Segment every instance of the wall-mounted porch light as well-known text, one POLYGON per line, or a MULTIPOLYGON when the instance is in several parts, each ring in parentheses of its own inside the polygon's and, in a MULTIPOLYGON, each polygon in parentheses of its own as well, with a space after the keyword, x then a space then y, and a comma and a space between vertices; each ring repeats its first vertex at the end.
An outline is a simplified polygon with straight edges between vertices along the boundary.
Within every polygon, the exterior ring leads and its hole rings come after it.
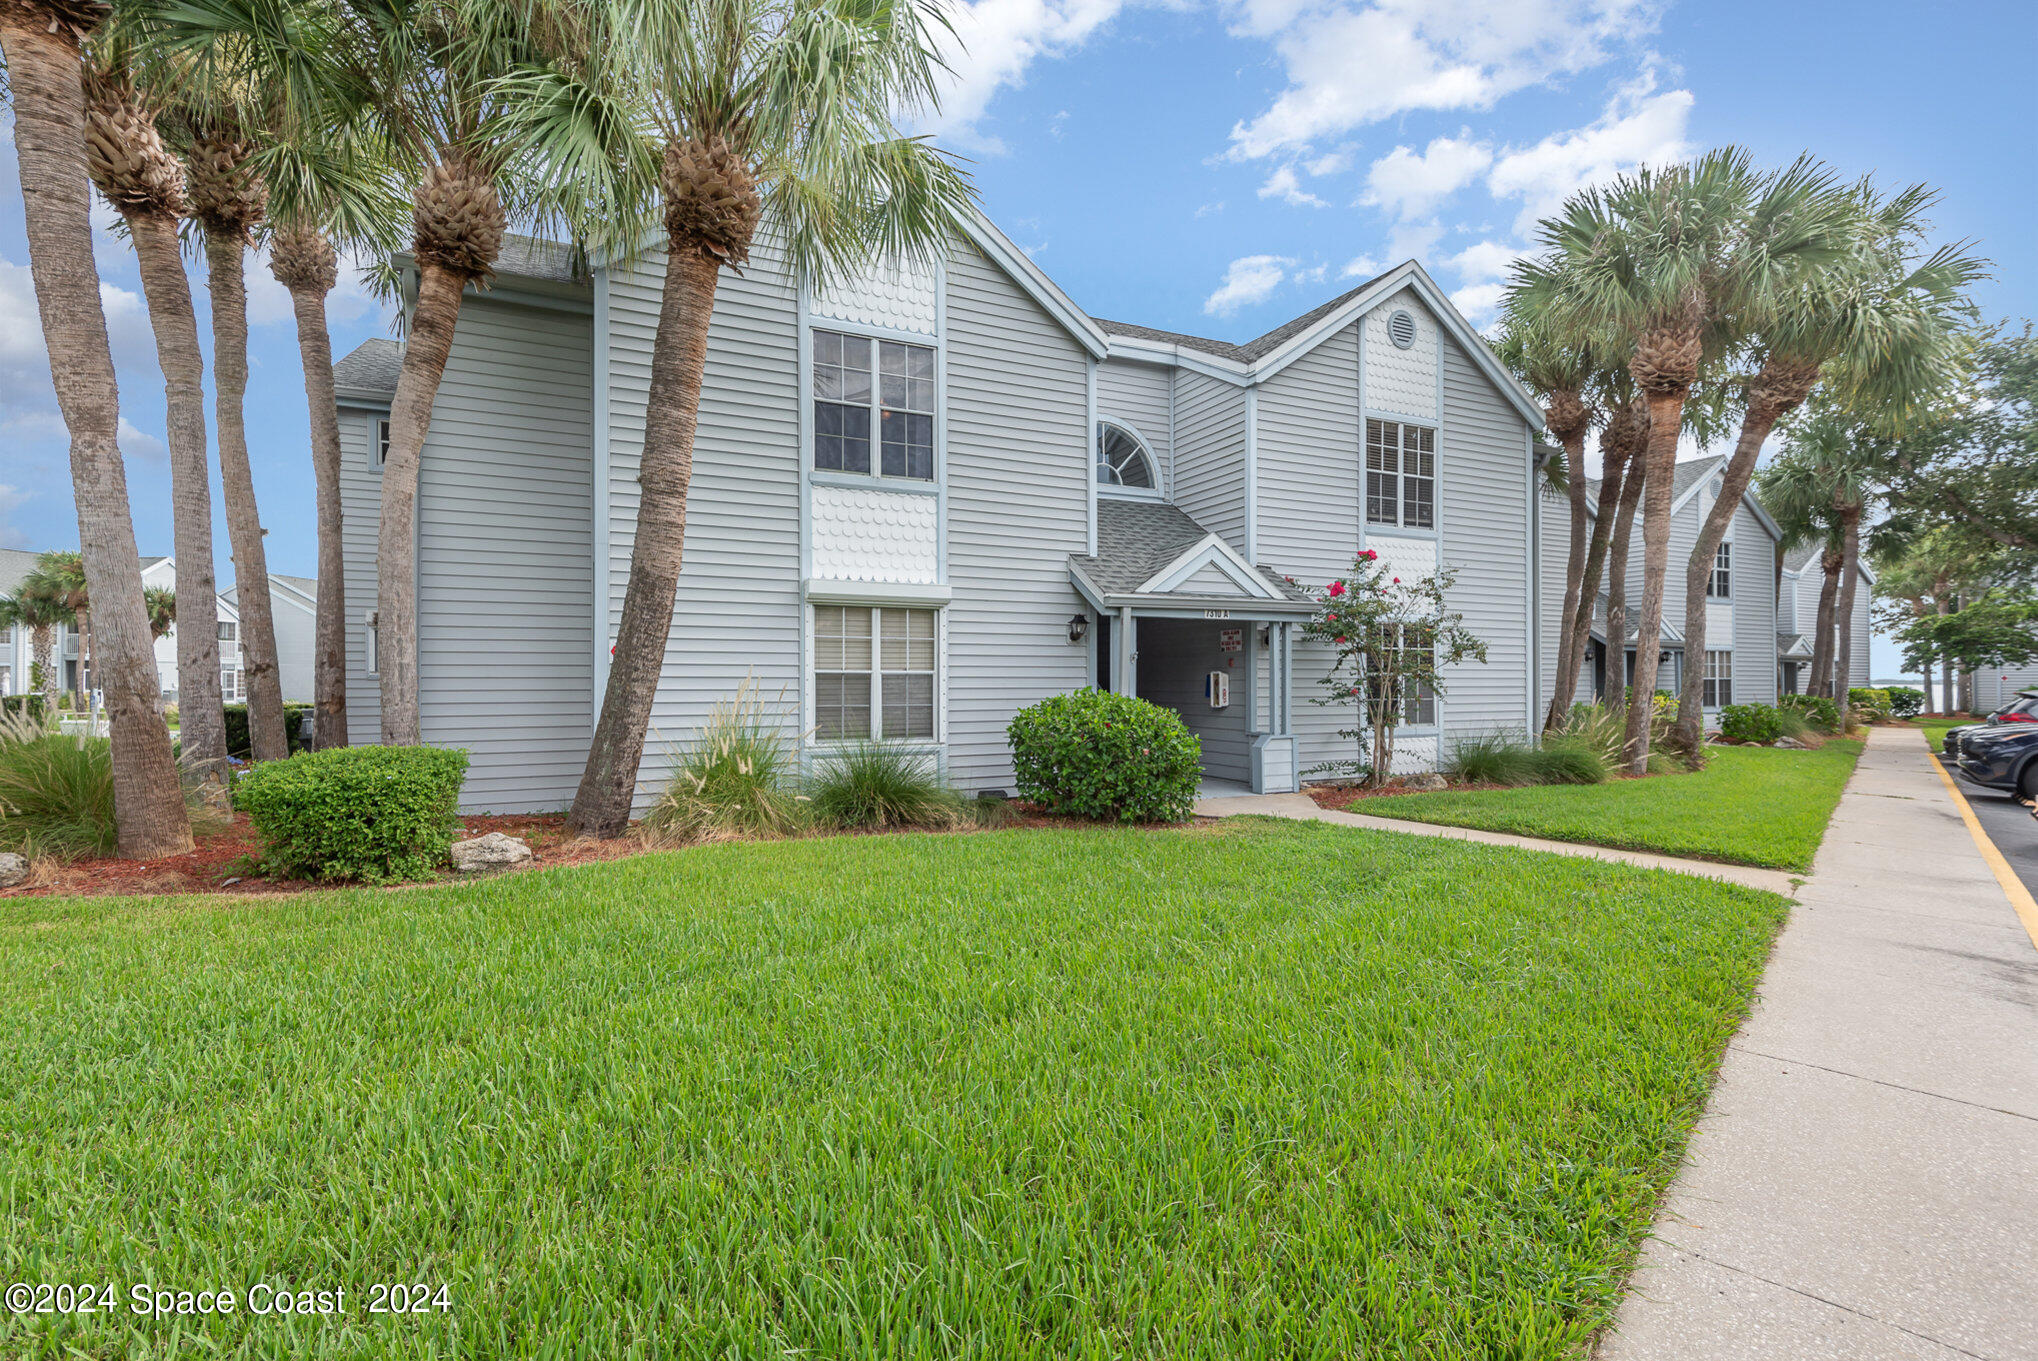
POLYGON ((1086 614, 1078 613, 1068 621, 1067 634, 1069 642, 1073 644, 1080 643, 1086 638, 1090 623, 1090 619, 1086 614))

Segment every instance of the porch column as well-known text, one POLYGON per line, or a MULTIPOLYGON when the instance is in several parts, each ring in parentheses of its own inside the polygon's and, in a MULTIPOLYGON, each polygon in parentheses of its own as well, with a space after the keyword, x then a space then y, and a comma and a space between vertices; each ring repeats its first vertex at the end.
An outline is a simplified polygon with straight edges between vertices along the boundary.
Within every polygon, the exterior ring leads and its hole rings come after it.
POLYGON ((1245 700, 1248 736, 1260 732, 1257 683, 1258 648, 1258 621, 1249 621, 1245 628, 1245 700))
POLYGON ((1127 606, 1120 609, 1115 633, 1117 654, 1113 669, 1114 691, 1127 696, 1136 695, 1136 668, 1135 625, 1132 608, 1127 606))

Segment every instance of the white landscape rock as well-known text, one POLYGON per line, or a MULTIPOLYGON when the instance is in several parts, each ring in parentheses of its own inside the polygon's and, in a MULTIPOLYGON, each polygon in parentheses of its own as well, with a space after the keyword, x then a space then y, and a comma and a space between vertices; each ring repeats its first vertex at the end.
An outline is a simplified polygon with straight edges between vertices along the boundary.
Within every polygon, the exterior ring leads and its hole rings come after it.
POLYGON ((1400 787, 1406 792, 1436 792, 1448 788, 1448 781, 1438 772, 1424 772, 1404 778, 1400 787))
POLYGON ((26 880, 29 874, 29 863, 25 857, 15 853, 0 853, 0 888, 8 888, 18 885, 26 880))
POLYGON ((525 841, 497 832, 492 832, 480 837, 455 842, 450 849, 451 859, 456 872, 472 873, 505 868, 531 861, 535 856, 525 841))

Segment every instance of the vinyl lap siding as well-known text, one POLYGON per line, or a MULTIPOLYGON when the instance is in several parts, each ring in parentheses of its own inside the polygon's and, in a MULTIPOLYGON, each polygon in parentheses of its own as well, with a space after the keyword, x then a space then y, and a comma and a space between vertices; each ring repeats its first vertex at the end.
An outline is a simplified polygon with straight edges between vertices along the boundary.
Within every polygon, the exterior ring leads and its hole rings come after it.
POLYGON ((1521 731, 1530 722, 1529 596, 1525 586, 1530 567, 1527 424, 1453 340, 1445 336, 1443 348, 1443 419, 1438 441, 1438 517, 1444 562, 1457 569, 1457 580, 1447 598, 1451 608, 1463 614, 1465 628, 1487 645, 1487 662, 1461 664, 1445 672, 1446 693, 1441 703, 1446 755, 1455 738, 1501 730, 1521 731))
MULTIPOLYGON (((640 775, 639 804, 664 788, 674 751, 693 737, 716 702, 732 698, 748 679, 763 702, 781 711, 789 738, 797 733, 801 701, 800 408, 797 300, 776 248, 763 247, 740 276, 723 272, 711 323, 688 508, 686 545, 671 632, 640 775)), ((607 633, 597 643, 605 654, 619 623, 627 586, 638 504, 644 416, 664 273, 664 255, 658 250, 630 268, 607 271, 609 500, 607 554, 607 633)))
POLYGON ((947 757, 949 778, 963 789, 1011 788, 1012 767, 1005 729, 1016 709, 1086 683, 1087 649, 1066 642, 1066 621, 1082 604, 1068 581, 1067 555, 1086 549, 1089 456, 1086 355, 1062 327, 969 243, 956 246, 946 279, 948 574, 954 597, 947 610, 947 757))
POLYGON ((1171 500, 1206 529, 1217 533, 1242 553, 1245 548, 1245 489, 1246 397, 1244 389, 1201 374, 1181 370, 1175 377, 1174 475, 1171 500))
POLYGON ((1160 366, 1113 359, 1102 363, 1097 373, 1099 419, 1126 424, 1145 441, 1160 466, 1157 471, 1163 491, 1170 485, 1172 454, 1172 371, 1160 366))
MULTIPOLYGON (((1358 407, 1358 323, 1352 324, 1262 384, 1258 400, 1258 542, 1262 564, 1307 584, 1322 584, 1349 571, 1359 546, 1361 444, 1358 407)), ((1303 639, 1296 630, 1291 728, 1299 739, 1303 768, 1351 755, 1355 745, 1335 733, 1354 722, 1354 710, 1314 704, 1333 656, 1329 649, 1303 639)))
MULTIPOLYGON (((1738 703, 1776 703, 1778 686, 1776 655, 1775 542, 1745 502, 1736 511, 1732 531, 1732 569, 1734 677, 1733 698, 1738 703)), ((1707 646, 1715 648, 1724 645, 1710 640, 1707 646)))
POLYGON ((592 326, 587 314, 470 297, 464 304, 424 450, 419 490, 419 662, 421 731, 427 743, 467 749, 471 761, 461 804, 471 811, 532 811, 566 807, 582 773, 592 729, 592 326))
POLYGON ((375 611, 378 594, 376 564, 381 476, 370 464, 378 422, 387 417, 387 409, 341 406, 340 413, 343 578, 346 607, 347 723, 350 745, 378 744, 381 737, 379 681, 367 674, 367 619, 375 611))

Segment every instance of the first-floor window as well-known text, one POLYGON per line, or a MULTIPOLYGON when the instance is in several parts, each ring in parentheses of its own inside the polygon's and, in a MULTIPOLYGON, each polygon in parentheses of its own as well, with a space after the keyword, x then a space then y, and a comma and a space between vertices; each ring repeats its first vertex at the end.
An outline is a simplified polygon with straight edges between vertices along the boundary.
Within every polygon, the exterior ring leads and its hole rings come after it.
POLYGON ((227 667, 221 670, 221 686, 223 698, 230 702, 238 702, 242 697, 240 689, 241 672, 236 668, 227 667))
POLYGON ((1714 708, 1732 704, 1732 653, 1728 651, 1716 651, 1708 650, 1705 655, 1705 666, 1703 682, 1703 707, 1714 708))
POLYGON ((930 739, 934 738, 938 624, 937 611, 884 607, 823 605, 814 607, 815 665, 814 694, 816 738, 823 741, 866 739, 930 739))
MULTIPOLYGON (((1436 690, 1428 682, 1408 679, 1412 671, 1419 669, 1408 664, 1409 654, 1434 651, 1434 635, 1429 629, 1392 623, 1387 626, 1382 648, 1395 654, 1390 666, 1382 668, 1375 682, 1384 687, 1388 673, 1400 678, 1394 702, 1400 713, 1400 725, 1406 727, 1434 727, 1437 721, 1436 690)), ((1376 688, 1373 692, 1377 697, 1381 692, 1376 688)))

